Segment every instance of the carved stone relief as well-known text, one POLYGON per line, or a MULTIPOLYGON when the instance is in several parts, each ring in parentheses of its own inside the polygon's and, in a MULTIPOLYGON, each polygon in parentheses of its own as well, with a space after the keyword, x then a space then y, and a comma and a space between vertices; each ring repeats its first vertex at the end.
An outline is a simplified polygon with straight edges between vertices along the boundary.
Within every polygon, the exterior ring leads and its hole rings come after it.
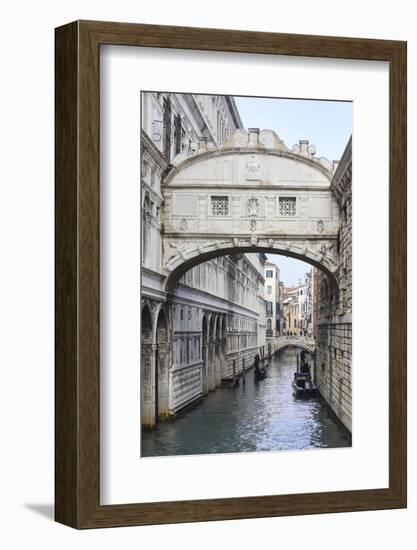
POLYGON ((320 219, 317 223, 317 230, 320 234, 321 233, 324 231, 324 224, 323 220, 320 219))
POLYGON ((250 197, 248 200, 247 207, 249 217, 250 216, 258 216, 259 212, 259 202, 258 198, 254 197, 250 197))

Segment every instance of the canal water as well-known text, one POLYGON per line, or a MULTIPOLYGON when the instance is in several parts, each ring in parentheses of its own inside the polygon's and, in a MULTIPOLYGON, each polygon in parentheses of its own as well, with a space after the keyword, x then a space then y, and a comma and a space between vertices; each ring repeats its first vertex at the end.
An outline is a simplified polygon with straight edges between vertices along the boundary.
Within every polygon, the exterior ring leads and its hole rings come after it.
POLYGON ((242 377, 238 388, 226 387, 217 388, 196 405, 174 418, 159 421, 154 430, 142 430, 142 456, 161 456, 279 450, 288 450, 320 448, 351 447, 351 436, 339 423, 321 398, 312 400, 300 400, 293 397, 291 384, 296 366, 296 350, 287 350, 282 353, 280 358, 272 358, 267 378, 255 383, 252 369, 246 372, 244 385, 242 377))

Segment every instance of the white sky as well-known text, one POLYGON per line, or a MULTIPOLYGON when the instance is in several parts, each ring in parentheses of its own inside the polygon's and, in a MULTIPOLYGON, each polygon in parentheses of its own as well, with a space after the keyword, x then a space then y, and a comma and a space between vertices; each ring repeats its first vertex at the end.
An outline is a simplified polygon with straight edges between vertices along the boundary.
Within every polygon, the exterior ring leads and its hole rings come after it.
POLYGON ((268 260, 276 264, 280 270, 280 279, 287 287, 296 285, 299 283, 299 279, 303 280, 304 274, 310 271, 314 267, 300 260, 280 255, 272 254, 267 254, 268 260))
POLYGON ((285 143, 290 148, 302 139, 306 139, 316 146, 316 157, 326 157, 331 161, 340 159, 352 132, 352 102, 346 101, 334 101, 269 98, 235 97, 236 104, 245 128, 253 127, 263 129, 273 129, 285 143))

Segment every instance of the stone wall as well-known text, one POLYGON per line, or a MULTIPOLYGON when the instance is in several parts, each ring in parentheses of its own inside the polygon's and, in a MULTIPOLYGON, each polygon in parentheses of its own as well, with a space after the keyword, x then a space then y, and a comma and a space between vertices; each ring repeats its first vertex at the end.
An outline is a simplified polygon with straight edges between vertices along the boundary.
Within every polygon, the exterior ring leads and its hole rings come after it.
POLYGON ((319 307, 316 332, 317 344, 315 372, 316 382, 320 392, 338 418, 348 430, 352 432, 352 393, 351 380, 352 338, 352 154, 350 140, 332 181, 332 192, 338 202, 340 210, 340 227, 338 243, 339 265, 339 290, 333 286, 325 274, 318 272, 319 307))

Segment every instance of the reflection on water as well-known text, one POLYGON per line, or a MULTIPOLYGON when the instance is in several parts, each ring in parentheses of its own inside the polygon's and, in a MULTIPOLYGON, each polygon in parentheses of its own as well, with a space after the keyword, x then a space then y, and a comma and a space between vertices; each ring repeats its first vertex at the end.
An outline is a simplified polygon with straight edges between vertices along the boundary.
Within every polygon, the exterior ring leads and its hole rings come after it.
POLYGON ((241 378, 238 388, 222 387, 211 393, 195 406, 173 419, 160 421, 154 430, 142 430, 142 456, 178 455, 320 448, 351 447, 351 436, 337 421, 322 399, 310 400, 298 400, 293 397, 291 384, 296 362, 296 352, 287 350, 278 358, 274 358, 269 369, 267 378, 255 384, 252 369, 246 373, 244 385, 241 378))

